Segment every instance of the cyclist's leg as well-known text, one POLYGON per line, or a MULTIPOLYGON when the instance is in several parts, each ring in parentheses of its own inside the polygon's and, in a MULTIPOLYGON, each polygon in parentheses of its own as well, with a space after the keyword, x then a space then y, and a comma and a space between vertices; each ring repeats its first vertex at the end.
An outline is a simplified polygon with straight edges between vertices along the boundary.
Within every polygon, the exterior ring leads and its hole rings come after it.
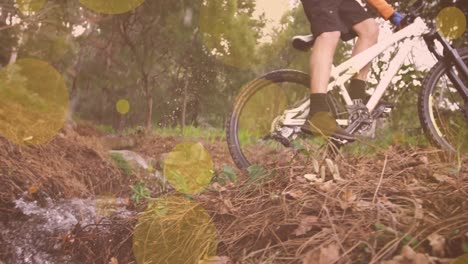
POLYGON ((315 94, 319 93, 324 94, 327 92, 327 88, 329 83, 333 59, 338 42, 339 42, 341 33, 338 31, 334 31, 332 32, 325 32, 319 35, 316 39, 311 53, 310 60, 311 89, 311 93, 315 94))
POLYGON ((331 114, 331 111, 327 103, 327 99, 326 95, 335 51, 341 35, 342 30, 348 30, 342 23, 338 12, 340 4, 343 0, 302 0, 305 13, 311 24, 312 33, 316 36, 310 59, 311 91, 309 116, 308 121, 303 128, 310 132, 324 134, 328 136, 334 136, 342 139, 351 140, 354 138, 337 125, 331 114))
MULTIPOLYGON (((358 37, 351 56, 354 56, 364 51, 374 45, 378 42, 379 31, 379 27, 377 23, 374 18, 369 18, 353 26, 353 30, 357 33, 358 37)), ((371 64, 369 64, 358 73, 355 78, 365 81, 367 79, 371 64)))
POLYGON ((339 6, 343 0, 329 0, 325 1, 321 0, 301 0, 305 13, 311 25, 311 30, 316 39, 312 51, 310 59, 311 81, 311 94, 323 94, 327 92, 327 87, 329 82, 332 63, 335 51, 342 31, 348 29, 343 25, 339 16, 339 6))
MULTIPOLYGON (((344 0, 340 8, 340 14, 345 24, 351 29, 354 34, 357 34, 358 38, 353 50, 352 57, 364 51, 373 45, 378 41, 379 28, 373 16, 354 0, 344 0)), ((350 95, 352 99, 364 99, 367 97, 366 90, 366 82, 371 65, 369 64, 364 68, 351 80, 350 89, 350 95)))

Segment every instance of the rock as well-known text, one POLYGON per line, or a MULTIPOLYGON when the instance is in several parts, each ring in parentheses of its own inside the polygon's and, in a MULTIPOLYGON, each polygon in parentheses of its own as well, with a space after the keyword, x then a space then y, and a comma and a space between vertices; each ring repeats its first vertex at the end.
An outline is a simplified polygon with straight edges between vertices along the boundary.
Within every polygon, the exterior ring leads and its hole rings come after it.
POLYGON ((132 151, 124 150, 113 150, 108 153, 113 154, 119 154, 135 169, 141 169, 148 170, 149 166, 145 159, 140 155, 132 151))
POLYGON ((135 138, 131 137, 122 137, 112 136, 102 137, 102 144, 106 149, 113 150, 118 150, 131 149, 135 147, 136 147, 137 143, 135 138))

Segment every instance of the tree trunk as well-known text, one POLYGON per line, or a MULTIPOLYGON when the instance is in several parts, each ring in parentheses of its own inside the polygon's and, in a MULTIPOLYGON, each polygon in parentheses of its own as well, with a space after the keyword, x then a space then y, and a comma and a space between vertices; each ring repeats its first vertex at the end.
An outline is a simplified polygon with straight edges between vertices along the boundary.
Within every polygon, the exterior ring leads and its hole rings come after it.
POLYGON ((147 134, 151 133, 153 124, 152 119, 153 121, 153 114, 152 116, 153 110, 153 99, 152 95, 148 92, 146 93, 147 99, 147 109, 146 128, 146 132, 147 134))
POLYGON ((188 91, 189 79, 187 76, 186 79, 184 86, 183 97, 182 114, 182 131, 185 129, 186 123, 187 110, 188 98, 188 91))

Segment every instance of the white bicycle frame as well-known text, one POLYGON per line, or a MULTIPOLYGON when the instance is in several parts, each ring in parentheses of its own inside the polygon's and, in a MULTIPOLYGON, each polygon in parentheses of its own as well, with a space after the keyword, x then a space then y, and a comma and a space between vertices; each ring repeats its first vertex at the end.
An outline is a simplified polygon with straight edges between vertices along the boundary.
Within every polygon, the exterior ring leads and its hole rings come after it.
MULTIPOLYGON (((428 27, 421 18, 417 18, 412 24, 393 34, 388 38, 376 44, 370 48, 346 61, 337 67, 333 67, 331 73, 332 80, 328 86, 328 92, 335 87, 340 87, 341 93, 345 101, 348 106, 354 105, 344 84, 374 59, 390 47, 402 41, 403 45, 391 62, 384 76, 380 81, 373 94, 370 98, 366 106, 371 114, 372 113, 396 74, 397 74, 411 50, 420 42, 424 34, 428 32, 428 27)), ((305 123, 309 111, 310 101, 306 99, 306 102, 294 109, 286 110, 283 115, 285 126, 300 126, 305 123)), ((344 126, 348 126, 348 120, 342 119, 337 119, 338 124, 344 126)))

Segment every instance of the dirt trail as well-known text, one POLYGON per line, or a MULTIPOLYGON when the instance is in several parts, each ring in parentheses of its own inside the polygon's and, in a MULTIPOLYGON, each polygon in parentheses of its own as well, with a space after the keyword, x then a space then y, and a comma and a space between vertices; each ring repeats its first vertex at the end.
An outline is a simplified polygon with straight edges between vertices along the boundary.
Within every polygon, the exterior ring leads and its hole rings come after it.
MULTIPOLYGON (((441 162, 432 150, 403 150, 391 148, 374 157, 348 157, 336 163, 342 179, 337 179, 327 170, 325 182, 311 181, 310 174, 319 174, 312 164, 294 164, 253 180, 238 171, 239 183, 222 186, 216 182, 200 195, 193 197, 212 217, 219 234, 218 255, 227 256, 236 263, 314 263, 317 259, 325 263, 338 259, 338 263, 365 263, 388 260, 403 253, 402 262, 397 258, 393 263, 412 263, 410 258, 425 258, 427 263, 445 263, 444 259, 462 255, 468 244, 468 166, 441 162), (416 251, 402 250, 405 244, 411 245, 416 251)), ((129 201, 129 186, 140 179, 136 176, 124 176, 109 159, 107 151, 101 144, 102 135, 90 128, 79 127, 76 131, 64 129, 52 142, 40 147, 18 147, 0 137, 0 180, 4 183, 0 187, 0 222, 6 227, 13 220, 27 221, 18 224, 27 224, 28 215, 17 206, 18 198, 39 211, 73 201, 74 197, 91 198, 98 194, 104 194, 123 199, 123 207, 133 213, 124 218, 112 213, 100 218, 90 225, 74 222, 75 226, 61 235, 62 240, 41 236, 58 256, 68 256, 77 263, 108 263, 113 256, 122 263, 132 262, 132 233, 137 219, 135 215, 145 209, 146 204, 136 206, 129 201), (49 201, 57 201, 55 205, 49 201)), ((176 145, 184 140, 178 137, 153 137, 136 139, 137 145, 132 150, 147 158, 157 162, 176 145)), ((234 167, 224 142, 202 143, 213 158, 216 172, 227 164, 234 167)), ((12 251, 3 246, 0 250, 0 260, 10 263, 12 251)), ((2 233, 0 243, 5 246, 12 233, 2 233)), ((318 161, 320 166, 326 166, 326 161, 318 161)), ((461 164, 468 164, 465 156, 461 164)), ((178 195, 174 190, 168 195, 178 195)), ((76 217, 76 210, 72 214, 76 217)))

